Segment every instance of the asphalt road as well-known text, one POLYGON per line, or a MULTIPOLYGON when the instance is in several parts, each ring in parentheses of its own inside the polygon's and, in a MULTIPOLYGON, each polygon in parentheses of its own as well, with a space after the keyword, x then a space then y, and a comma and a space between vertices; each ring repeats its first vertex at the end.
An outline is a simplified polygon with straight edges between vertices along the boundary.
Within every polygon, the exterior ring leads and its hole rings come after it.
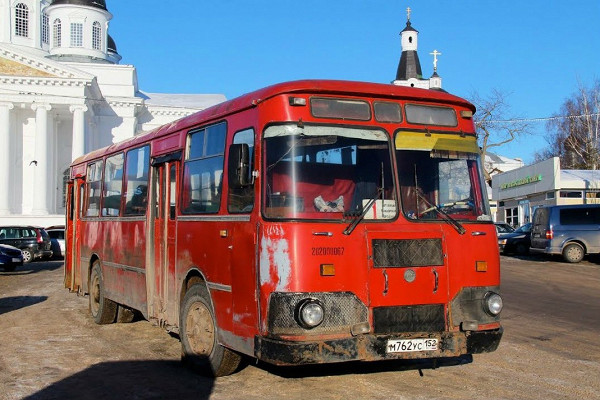
POLYGON ((435 365, 430 362, 399 362, 339 364, 298 368, 277 368, 260 363, 252 363, 233 375, 215 380, 197 376, 179 364, 180 346, 178 340, 143 319, 130 324, 95 325, 88 316, 87 298, 78 297, 62 287, 62 265, 60 261, 29 264, 12 273, 0 272, 0 399, 338 399, 600 399, 600 261, 588 261, 575 265, 547 259, 502 257, 502 290, 505 303, 503 314, 504 337, 497 352, 444 361, 435 365))

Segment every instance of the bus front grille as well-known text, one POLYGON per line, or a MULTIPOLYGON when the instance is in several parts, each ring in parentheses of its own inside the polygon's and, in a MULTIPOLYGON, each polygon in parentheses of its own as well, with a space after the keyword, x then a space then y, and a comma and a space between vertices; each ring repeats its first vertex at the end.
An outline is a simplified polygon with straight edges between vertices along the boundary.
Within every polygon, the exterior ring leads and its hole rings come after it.
POLYGON ((431 238, 427 239, 400 239, 396 240, 380 239, 373 239, 372 242, 374 267, 407 267, 430 266, 439 266, 443 265, 443 259, 442 242, 440 238, 431 238))
POLYGON ((433 304, 431 305, 399 306, 383 307, 375 307, 373 310, 373 323, 374 333, 381 334, 411 332, 440 332, 445 331, 444 304, 433 304))

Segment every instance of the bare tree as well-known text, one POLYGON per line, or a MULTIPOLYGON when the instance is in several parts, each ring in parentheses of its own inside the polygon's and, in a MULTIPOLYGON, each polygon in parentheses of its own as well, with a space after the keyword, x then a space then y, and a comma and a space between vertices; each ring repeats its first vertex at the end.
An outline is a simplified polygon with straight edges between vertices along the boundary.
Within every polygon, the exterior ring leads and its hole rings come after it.
MULTIPOLYGON (((478 134, 478 140, 482 153, 482 158, 485 162, 485 157, 487 153, 491 149, 501 146, 512 141, 519 136, 530 133, 530 126, 529 122, 522 118, 517 118, 511 113, 506 94, 494 88, 491 93, 486 97, 482 97, 476 93, 470 97, 471 102, 477 107, 477 111, 474 117, 475 124, 478 134)), ((484 172, 486 181, 491 185, 491 175, 493 172, 490 165, 484 165, 484 172)))
POLYGON ((561 167, 565 169, 597 169, 600 165, 600 82, 595 82, 590 89, 579 84, 578 91, 564 102, 559 113, 554 115, 547 123, 547 129, 550 133, 547 138, 549 146, 540 152, 536 153, 536 159, 540 160, 555 156, 560 157, 561 167))

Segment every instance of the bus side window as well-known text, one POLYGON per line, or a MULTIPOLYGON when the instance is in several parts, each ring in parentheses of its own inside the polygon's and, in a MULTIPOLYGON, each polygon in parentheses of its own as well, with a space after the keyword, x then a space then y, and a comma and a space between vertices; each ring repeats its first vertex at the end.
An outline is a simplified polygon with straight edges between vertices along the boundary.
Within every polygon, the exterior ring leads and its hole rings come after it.
POLYGON ((101 179, 103 166, 103 162, 101 160, 88 165, 86 182, 85 186, 84 209, 84 216, 96 217, 100 215, 101 179))
POLYGON ((85 197, 85 185, 86 184, 82 183, 79 186, 79 198, 78 207, 76 211, 77 213, 78 218, 80 218, 85 215, 83 212, 84 203, 85 197))
POLYGON ((124 215, 145 215, 147 207, 148 195, 147 191, 149 178, 149 159, 150 151, 149 146, 146 146, 128 151, 126 157, 125 181, 126 193, 125 191, 126 201, 124 215))
MULTIPOLYGON (((232 213, 246 213, 251 212, 254 206, 254 186, 252 184, 240 187, 235 187, 229 182, 228 203, 228 211, 232 213)), ((233 139, 233 144, 244 144, 248 145, 249 153, 249 163, 248 172, 250 176, 248 176, 248 182, 252 182, 252 172, 254 169, 254 129, 246 129, 236 133, 233 139)))
POLYGON ((176 216, 176 204, 177 192, 176 188, 177 180, 177 167, 175 164, 171 164, 170 167, 169 177, 170 181, 169 208, 169 219, 174 220, 176 216))
POLYGON ((222 122, 211 126, 190 132, 188 136, 184 169, 181 212, 186 214, 215 213, 219 211, 221 199, 225 143, 227 128, 226 122, 222 122))
POLYGON ((121 201, 121 195, 123 180, 123 152, 106 159, 105 166, 103 186, 102 209, 102 216, 118 216, 119 214, 121 201))

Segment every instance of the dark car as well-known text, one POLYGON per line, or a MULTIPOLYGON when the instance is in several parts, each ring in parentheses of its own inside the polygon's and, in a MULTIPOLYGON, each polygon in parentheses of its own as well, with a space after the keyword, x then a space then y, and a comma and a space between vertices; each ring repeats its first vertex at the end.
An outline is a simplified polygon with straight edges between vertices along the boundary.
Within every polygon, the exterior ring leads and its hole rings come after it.
POLYGON ((14 271, 17 266, 23 265, 23 255, 20 249, 6 244, 0 244, 0 267, 7 271, 14 271))
POLYGON ((7 244, 15 247, 21 250, 23 254, 23 262, 28 263, 38 258, 50 259, 52 257, 51 242, 48 233, 42 228, 31 226, 0 226, 0 244, 7 244))
POLYGON ((515 229, 510 225, 505 222, 495 222, 495 226, 497 234, 500 235, 500 234, 514 232, 515 229))
POLYGON ((528 253, 531 245, 531 234, 532 224, 528 223, 521 226, 513 232, 500 234, 498 236, 498 243, 500 251, 505 254, 509 254, 514 253, 514 254, 523 255, 528 253))

